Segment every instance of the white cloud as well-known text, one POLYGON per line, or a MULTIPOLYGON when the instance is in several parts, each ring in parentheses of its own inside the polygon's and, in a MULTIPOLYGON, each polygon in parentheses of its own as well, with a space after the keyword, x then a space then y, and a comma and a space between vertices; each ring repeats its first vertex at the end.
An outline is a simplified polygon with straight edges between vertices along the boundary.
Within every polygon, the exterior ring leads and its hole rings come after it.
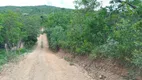
MULTIPOLYGON (((74 6, 73 1, 75 0, 0 0, 0 6, 6 6, 10 5, 15 6, 29 6, 42 5, 50 5, 59 7, 70 8, 74 8, 74 6)), ((103 1, 103 6, 105 6, 109 4, 107 3, 111 0, 100 0, 98 1, 103 1)))
POLYGON ((47 5, 51 5, 59 7, 71 8, 75 8, 74 7, 73 1, 75 0, 47 0, 47 5))
POLYGON ((41 5, 46 4, 46 0, 0 0, 0 6, 12 5, 19 6, 30 6, 31 5, 32 6, 37 5, 41 5))
POLYGON ((69 1, 65 0, 0 0, 0 6, 6 6, 10 5, 15 6, 29 6, 42 5, 50 5, 59 7, 70 8, 74 8, 74 6, 73 1, 75 0, 67 0, 69 1))

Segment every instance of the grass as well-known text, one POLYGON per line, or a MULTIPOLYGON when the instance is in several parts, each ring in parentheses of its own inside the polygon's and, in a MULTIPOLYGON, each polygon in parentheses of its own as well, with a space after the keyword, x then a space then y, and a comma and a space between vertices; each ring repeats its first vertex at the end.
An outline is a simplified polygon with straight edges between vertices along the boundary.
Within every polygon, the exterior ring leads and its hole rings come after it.
POLYGON ((64 60, 68 61, 70 66, 73 66, 74 64, 73 60, 72 59, 68 57, 64 57, 64 60))
POLYGON ((7 56, 5 51, 4 50, 0 50, 0 66, 6 63, 8 60, 7 61, 8 56, 7 56))
POLYGON ((6 51, 4 49, 0 49, 0 72, 1 70, 3 65, 9 62, 14 61, 18 58, 18 56, 23 54, 27 52, 28 50, 24 48, 22 49, 20 49, 16 51, 9 51, 7 54, 6 51))

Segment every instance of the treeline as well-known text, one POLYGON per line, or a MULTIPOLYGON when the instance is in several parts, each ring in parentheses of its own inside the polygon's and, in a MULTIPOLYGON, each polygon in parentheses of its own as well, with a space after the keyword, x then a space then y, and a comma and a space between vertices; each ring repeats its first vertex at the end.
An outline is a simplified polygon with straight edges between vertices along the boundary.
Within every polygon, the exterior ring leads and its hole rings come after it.
POLYGON ((23 7, 15 6, 8 6, 0 7, 0 12, 10 11, 8 10, 15 12, 21 13, 27 15, 35 15, 40 16, 46 14, 48 14, 60 11, 64 10, 68 11, 72 10, 70 9, 60 8, 52 6, 42 5, 40 6, 21 6, 23 7))
POLYGON ((50 48, 55 51, 58 51, 60 48, 72 53, 75 55, 88 55, 95 59, 98 58, 110 58, 118 60, 120 60, 126 64, 132 64, 129 66, 133 67, 132 66, 138 67, 141 71, 142 69, 142 62, 141 64, 142 58, 142 1, 140 0, 122 0, 124 1, 118 0, 114 0, 110 1, 111 5, 106 7, 105 8, 101 7, 101 3, 96 1, 97 0, 76 0, 75 2, 76 6, 76 10, 72 10, 72 12, 63 11, 50 14, 49 14, 45 17, 43 21, 44 23, 43 25, 45 26, 50 48))
POLYGON ((1 65, 16 57, 18 55, 25 52, 27 48, 28 49, 31 48, 36 43, 38 34, 39 33, 40 25, 40 16, 28 15, 24 15, 21 13, 10 11, 4 11, 6 12, 1 12, 0 15, 0 65, 1 65), (23 45, 24 47, 24 48, 22 47, 23 45))
POLYGON ((58 8, 57 7, 42 5, 44 6, 25 6, 21 7, 15 6, 8 6, 0 7, 0 67, 1 69, 1 65, 5 64, 6 62, 10 61, 17 56, 23 53, 24 53, 33 47, 37 41, 37 38, 40 33, 41 23, 42 25, 44 17, 42 16, 49 14, 58 12, 62 11, 66 12, 65 11, 69 12, 71 11, 70 9, 58 8))

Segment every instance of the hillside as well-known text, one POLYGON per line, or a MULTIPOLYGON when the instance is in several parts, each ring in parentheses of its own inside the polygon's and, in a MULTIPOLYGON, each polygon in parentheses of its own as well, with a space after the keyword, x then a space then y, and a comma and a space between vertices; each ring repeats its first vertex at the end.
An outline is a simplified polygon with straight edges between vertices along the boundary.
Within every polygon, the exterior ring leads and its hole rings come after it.
POLYGON ((44 5, 40 6, 20 6, 22 7, 16 6, 10 6, 0 7, 0 11, 1 13, 7 11, 12 11, 20 13, 32 15, 35 14, 41 15, 48 14, 55 12, 62 11, 71 11, 71 9, 59 8, 60 7, 49 6, 44 5))

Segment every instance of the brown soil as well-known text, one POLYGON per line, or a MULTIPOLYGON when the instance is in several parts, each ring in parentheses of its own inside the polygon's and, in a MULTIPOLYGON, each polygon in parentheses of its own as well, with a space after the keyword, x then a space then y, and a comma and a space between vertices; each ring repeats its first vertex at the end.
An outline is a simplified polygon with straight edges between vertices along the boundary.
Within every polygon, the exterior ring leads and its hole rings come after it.
POLYGON ((60 57, 65 59, 66 61, 66 59, 70 62, 74 63, 74 65, 78 65, 82 67, 86 70, 89 75, 90 76, 94 79, 99 80, 124 80, 122 76, 128 75, 127 74, 127 70, 123 67, 121 66, 116 62, 112 60, 108 59, 100 59, 92 60, 87 57, 89 56, 80 56, 72 57, 74 56, 61 50, 56 54, 56 55, 60 57))
MULTIPOLYGON (((91 59, 87 56, 75 56, 70 53, 64 51, 60 49, 58 53, 56 55, 60 57, 61 58, 63 58, 69 62, 70 62, 75 65, 78 65, 85 69, 87 71, 88 75, 94 79, 99 80, 134 80, 134 79, 129 78, 129 79, 123 79, 127 77, 128 78, 128 70, 121 62, 122 61, 117 60, 109 59, 104 58, 98 59, 93 60, 91 59)), ((140 76, 137 76, 135 80, 140 80, 142 80, 141 74, 140 76)), ((131 76, 129 76, 129 77, 133 77, 131 76)))
POLYGON ((48 49, 48 45, 47 41, 46 36, 44 33, 42 36, 41 34, 39 38, 38 39, 37 46, 32 53, 30 53, 24 56, 25 57, 21 59, 21 61, 16 64, 12 63, 6 65, 4 66, 9 66, 4 69, 3 70, 0 75, 0 80, 95 80, 90 77, 85 70, 78 66, 73 65, 71 66, 68 62, 63 59, 62 59, 57 56, 52 52, 48 49), (43 42, 43 48, 41 47, 42 45, 43 42))

